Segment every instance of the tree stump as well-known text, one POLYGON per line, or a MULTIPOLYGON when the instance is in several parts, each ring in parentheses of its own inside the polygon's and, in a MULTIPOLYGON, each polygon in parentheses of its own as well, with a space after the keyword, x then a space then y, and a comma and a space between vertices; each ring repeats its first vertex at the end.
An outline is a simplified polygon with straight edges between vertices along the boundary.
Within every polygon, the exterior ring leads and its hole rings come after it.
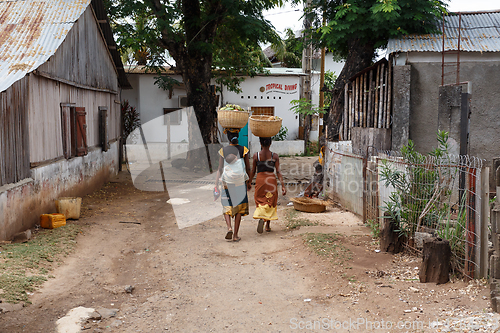
POLYGON ((420 268, 419 277, 421 283, 435 282, 437 284, 443 284, 448 282, 451 262, 451 249, 448 241, 440 238, 433 237, 429 239, 425 239, 423 245, 423 261, 420 268))
MULTIPOLYGON (((380 245, 381 251, 385 252, 389 252, 395 254, 400 252, 403 250, 404 238, 400 236, 399 232, 395 231, 398 227, 392 218, 385 218, 385 222, 382 223, 379 237, 380 239, 380 245)), ((385 213, 384 216, 389 216, 388 213, 385 213)))

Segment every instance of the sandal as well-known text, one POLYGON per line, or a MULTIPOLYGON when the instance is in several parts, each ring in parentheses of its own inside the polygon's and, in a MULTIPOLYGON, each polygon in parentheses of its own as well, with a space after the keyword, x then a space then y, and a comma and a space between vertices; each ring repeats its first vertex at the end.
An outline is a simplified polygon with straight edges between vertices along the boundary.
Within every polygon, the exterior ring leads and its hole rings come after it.
POLYGON ((270 227, 266 227, 265 230, 267 232, 271 232, 271 228, 270 227))
POLYGON ((234 242, 238 242, 242 239, 239 237, 232 240, 234 242))
POLYGON ((257 230, 257 232, 261 234, 262 232, 263 234, 264 221, 263 219, 259 219, 257 230))
POLYGON ((229 230, 226 235, 225 238, 227 240, 229 240, 233 238, 233 231, 231 230, 229 230))

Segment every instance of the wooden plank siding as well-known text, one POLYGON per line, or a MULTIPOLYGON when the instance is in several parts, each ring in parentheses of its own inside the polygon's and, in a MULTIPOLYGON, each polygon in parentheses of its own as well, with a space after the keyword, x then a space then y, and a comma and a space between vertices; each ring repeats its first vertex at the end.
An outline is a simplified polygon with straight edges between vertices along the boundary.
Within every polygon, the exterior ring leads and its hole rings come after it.
POLYGON ((35 165, 48 161, 64 158, 63 148, 61 104, 72 104, 76 107, 82 107, 86 109, 87 143, 89 148, 100 147, 99 128, 99 107, 105 107, 109 110, 108 129, 109 141, 116 141, 120 136, 121 131, 120 116, 120 105, 114 102, 120 100, 117 73, 109 51, 95 18, 92 7, 89 6, 70 31, 61 45, 52 57, 32 74, 28 76, 29 80, 29 128, 30 162, 35 165))
POLYGON ((384 59, 372 66, 356 74, 346 85, 344 93, 346 106, 342 125, 343 131, 342 140, 351 140, 352 136, 351 129, 354 127, 371 128, 391 128, 392 124, 392 110, 392 66, 384 59))
POLYGON ((30 85, 29 118, 30 144, 30 163, 38 163, 63 157, 62 118, 61 103, 71 103, 78 107, 84 107, 87 112, 86 118, 88 147, 100 147, 99 132, 99 107, 106 107, 110 110, 109 123, 109 141, 116 141, 120 135, 120 107, 114 101, 118 96, 109 93, 92 91, 74 87, 32 74, 29 81, 30 85))
POLYGON ((0 93, 0 186, 11 183, 15 183, 23 179, 30 177, 29 150, 28 137, 28 121, 27 106, 28 94, 27 81, 23 79, 16 82, 4 92, 0 93))
POLYGON ((110 54, 93 14, 90 5, 74 25, 57 51, 47 62, 40 66, 37 70, 55 77, 86 86, 109 90, 117 92, 119 88, 116 70, 110 54))

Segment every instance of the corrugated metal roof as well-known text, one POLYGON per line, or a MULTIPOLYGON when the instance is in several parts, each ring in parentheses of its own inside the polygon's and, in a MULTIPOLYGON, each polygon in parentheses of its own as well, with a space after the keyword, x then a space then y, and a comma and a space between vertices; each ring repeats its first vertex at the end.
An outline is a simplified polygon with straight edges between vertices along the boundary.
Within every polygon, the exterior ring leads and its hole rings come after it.
MULTIPOLYGON (((458 13, 451 13, 445 20, 445 51, 458 49, 458 45, 459 25, 461 33, 460 50, 471 52, 500 52, 500 11, 481 12, 465 12, 458 15, 458 13), (458 21, 461 15, 461 22, 458 21)), ((442 52, 443 46, 443 34, 428 34, 426 35, 411 35, 388 40, 388 53, 399 52, 408 52, 410 51, 423 52, 429 51, 434 52, 442 52)), ((443 29, 441 24, 440 31, 443 29)))
POLYGON ((0 91, 4 91, 16 81, 22 78, 28 73, 36 69, 48 60, 56 51, 76 21, 82 14, 92 0, 27 0, 25 1, 0 1, 0 91))

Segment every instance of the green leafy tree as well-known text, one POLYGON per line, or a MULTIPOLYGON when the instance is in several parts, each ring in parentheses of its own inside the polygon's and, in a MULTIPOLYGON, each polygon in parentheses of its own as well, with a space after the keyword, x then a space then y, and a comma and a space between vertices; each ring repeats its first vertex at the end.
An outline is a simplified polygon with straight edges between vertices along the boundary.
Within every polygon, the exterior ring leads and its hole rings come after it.
POLYGON ((285 31, 286 36, 284 40, 280 40, 276 43, 274 43, 271 47, 275 54, 276 59, 277 59, 282 63, 282 67, 293 68, 302 68, 302 59, 303 43, 301 38, 297 38, 293 30, 288 27, 285 31))
POLYGON ((342 119, 344 100, 343 89, 349 78, 372 64, 376 49, 386 47, 389 38, 414 33, 425 33, 438 32, 438 23, 445 11, 445 2, 440 0, 312 0, 312 4, 305 14, 313 20, 313 27, 309 32, 313 35, 315 43, 339 53, 343 56, 346 62, 333 88, 333 102, 330 107, 328 119, 328 135, 330 139, 335 139, 338 135, 338 130, 342 119), (327 24, 323 25, 323 15, 327 24))
MULTIPOLYGON (((227 0, 180 0, 176 1, 154 0, 105 0, 108 12, 121 49, 127 50, 136 56, 137 51, 144 53, 148 67, 155 70, 169 63, 169 56, 175 61, 175 70, 182 75, 186 90, 188 104, 192 106, 205 144, 216 142, 216 97, 211 82, 214 68, 222 69, 223 75, 218 82, 232 83, 236 87, 239 79, 233 79, 235 71, 247 75, 255 74, 262 66, 256 60, 255 51, 261 42, 274 42, 279 38, 269 21, 264 18, 263 11, 282 4, 280 0, 251 0, 247 1, 227 0)), ((176 83, 160 76, 159 81, 163 82, 165 88, 176 83)), ((191 134, 195 131, 190 131, 190 143, 196 139, 191 134)))

